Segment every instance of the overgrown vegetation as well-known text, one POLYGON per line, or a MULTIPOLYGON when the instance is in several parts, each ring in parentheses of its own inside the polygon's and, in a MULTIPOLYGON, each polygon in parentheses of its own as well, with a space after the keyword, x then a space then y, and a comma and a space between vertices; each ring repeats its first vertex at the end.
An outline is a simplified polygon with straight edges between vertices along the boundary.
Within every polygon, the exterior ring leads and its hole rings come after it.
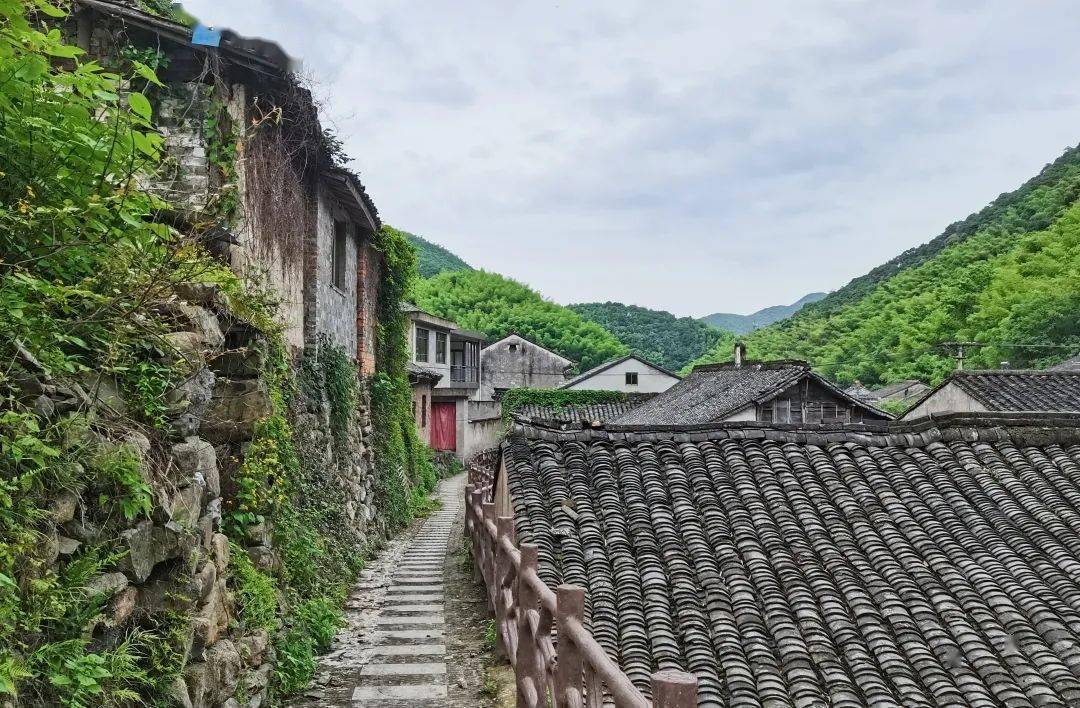
POLYGON ((628 394, 616 391, 592 390, 533 389, 520 388, 506 391, 501 399, 503 420, 509 422, 515 412, 528 405, 549 406, 557 410, 572 405, 584 405, 620 402, 627 399, 628 394))
POLYGON ((582 371, 628 353, 628 348, 600 325, 587 321, 579 314, 568 308, 543 299, 539 293, 518 282, 493 273, 477 270, 469 271, 444 272, 434 277, 419 282, 416 289, 415 301, 418 306, 438 316, 453 320, 463 327, 483 332, 492 341, 514 332, 577 362, 582 371))
POLYGON ((380 503, 392 524, 405 524, 426 508, 428 494, 435 486, 438 475, 431 461, 431 451, 419 440, 411 411, 411 393, 407 371, 409 359, 406 317, 400 308, 400 302, 411 297, 417 278, 417 255, 404 233, 385 225, 376 237, 376 245, 383 255, 384 279, 379 293, 376 356, 378 366, 372 386, 372 416, 379 424, 375 440, 380 503))
POLYGON ((690 317, 677 317, 667 312, 614 302, 571 304, 571 309, 587 320, 596 323, 614 335, 635 354, 658 366, 675 371, 707 352, 726 343, 730 346, 735 340, 730 333, 716 328, 690 317))
MULTIPOLYGON (((825 374, 845 384, 857 379, 869 385, 914 378, 936 383, 956 367, 947 350, 936 346, 945 341, 983 341, 990 346, 968 349, 968 367, 996 368, 1002 360, 1017 366, 1043 367, 1080 352, 1080 207, 1080 148, 1073 148, 1018 190, 1002 196, 985 209, 952 226, 928 244, 908 251, 785 321, 746 336, 749 356, 753 358, 795 357, 808 359, 825 374)), ((716 349, 701 361, 719 361, 730 357, 730 351, 716 349)))

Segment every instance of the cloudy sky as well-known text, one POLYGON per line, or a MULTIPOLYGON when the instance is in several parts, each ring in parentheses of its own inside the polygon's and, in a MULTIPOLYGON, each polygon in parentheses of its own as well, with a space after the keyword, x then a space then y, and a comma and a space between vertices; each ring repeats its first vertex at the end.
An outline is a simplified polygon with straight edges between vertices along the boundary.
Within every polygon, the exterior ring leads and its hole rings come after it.
POLYGON ((1073 0, 903 2, 600 2, 546 1, 184 0, 185 7, 209 24, 275 40, 304 64, 325 104, 324 120, 338 129, 385 221, 444 245, 472 264, 522 280, 561 303, 612 299, 697 316, 717 311, 745 312, 794 300, 809 291, 834 289, 1014 188, 1080 138, 1080 9, 1073 0))

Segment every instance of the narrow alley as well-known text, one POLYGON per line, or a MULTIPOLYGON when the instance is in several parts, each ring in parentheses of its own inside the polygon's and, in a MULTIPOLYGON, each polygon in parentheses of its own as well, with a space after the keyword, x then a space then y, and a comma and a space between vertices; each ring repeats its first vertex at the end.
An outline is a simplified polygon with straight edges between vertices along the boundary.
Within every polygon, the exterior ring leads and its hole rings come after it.
MULTIPOLYGON (((330 706, 373 707, 462 705, 456 696, 479 688, 482 672, 462 672, 462 665, 481 662, 483 623, 469 620, 469 628, 449 628, 452 638, 447 640, 445 574, 468 576, 456 551, 460 548, 465 474, 441 481, 438 492, 442 507, 414 528, 394 540, 366 567, 346 604, 348 625, 338 632, 330 651, 320 659, 319 669, 310 689, 290 704, 294 706, 330 706), (461 650, 461 636, 476 637, 460 662, 455 658, 461 650), (448 671, 448 653, 455 664, 448 671)), ((473 615, 484 613, 483 593, 465 591, 466 603, 473 606, 473 615)), ((462 593, 457 593, 453 603, 460 606, 462 593)))

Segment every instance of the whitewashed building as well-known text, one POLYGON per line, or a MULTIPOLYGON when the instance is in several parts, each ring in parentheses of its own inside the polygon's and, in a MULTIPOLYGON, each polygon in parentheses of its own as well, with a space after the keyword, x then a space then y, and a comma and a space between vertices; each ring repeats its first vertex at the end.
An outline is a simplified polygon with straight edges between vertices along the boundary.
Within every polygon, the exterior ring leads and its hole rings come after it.
POLYGON ((629 393, 662 393, 681 380, 679 376, 632 354, 619 359, 605 363, 587 371, 559 386, 562 390, 596 390, 617 391, 629 393))

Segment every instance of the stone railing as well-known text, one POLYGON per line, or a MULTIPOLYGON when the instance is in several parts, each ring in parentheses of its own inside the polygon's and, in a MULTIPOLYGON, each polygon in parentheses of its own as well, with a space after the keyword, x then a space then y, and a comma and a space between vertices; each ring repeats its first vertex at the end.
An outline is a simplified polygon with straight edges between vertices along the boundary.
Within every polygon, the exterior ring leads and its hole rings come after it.
POLYGON ((489 490, 469 484, 466 489, 466 531, 471 543, 475 572, 483 579, 495 617, 499 649, 514 667, 518 708, 566 708, 597 707, 609 703, 626 708, 690 708, 697 703, 697 680, 688 673, 663 671, 651 675, 652 702, 629 679, 590 634, 584 623, 585 589, 571 585, 560 585, 554 593, 538 576, 538 548, 532 544, 516 544, 513 517, 495 517, 495 504, 486 500, 489 490))

